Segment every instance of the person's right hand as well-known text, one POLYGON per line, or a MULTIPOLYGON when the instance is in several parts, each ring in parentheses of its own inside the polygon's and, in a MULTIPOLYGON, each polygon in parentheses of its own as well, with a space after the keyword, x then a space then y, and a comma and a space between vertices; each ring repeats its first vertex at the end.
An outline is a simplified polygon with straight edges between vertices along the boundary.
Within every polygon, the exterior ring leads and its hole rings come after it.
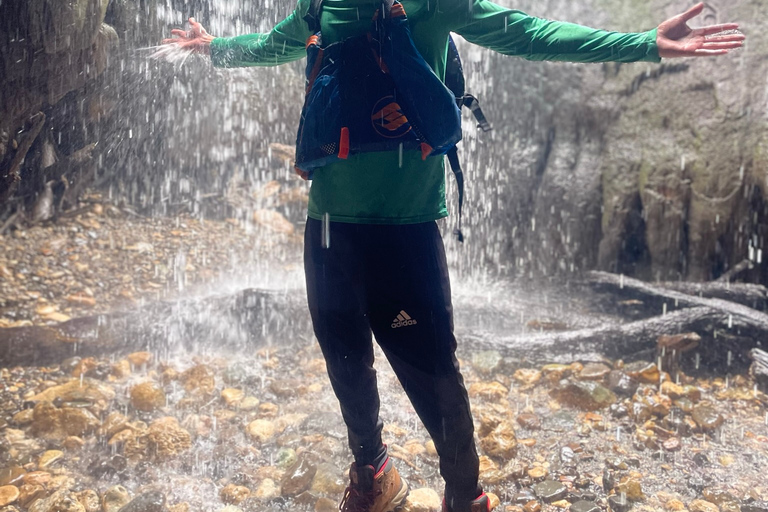
POLYGON ((162 40, 162 45, 176 45, 181 49, 187 50, 198 53, 210 54, 210 43, 215 37, 207 33, 203 26, 193 18, 189 18, 190 29, 186 31, 179 29, 173 29, 170 34, 175 37, 162 40))

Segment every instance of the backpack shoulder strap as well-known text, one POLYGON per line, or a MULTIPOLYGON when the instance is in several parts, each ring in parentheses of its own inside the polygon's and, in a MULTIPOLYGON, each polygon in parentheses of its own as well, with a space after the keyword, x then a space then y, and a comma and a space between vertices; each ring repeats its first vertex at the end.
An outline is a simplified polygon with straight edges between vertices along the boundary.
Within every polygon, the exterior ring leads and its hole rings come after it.
POLYGON ((446 154, 456 181, 458 190, 458 225, 454 232, 454 234, 459 242, 464 242, 464 237, 461 228, 462 210, 464 199, 464 180, 463 173, 458 156, 458 151, 456 145, 446 153, 446 154))
POLYGON ((309 11, 307 13, 304 18, 304 21, 308 24, 309 28, 312 33, 316 33, 320 31, 320 20, 322 8, 322 0, 311 0, 309 11))

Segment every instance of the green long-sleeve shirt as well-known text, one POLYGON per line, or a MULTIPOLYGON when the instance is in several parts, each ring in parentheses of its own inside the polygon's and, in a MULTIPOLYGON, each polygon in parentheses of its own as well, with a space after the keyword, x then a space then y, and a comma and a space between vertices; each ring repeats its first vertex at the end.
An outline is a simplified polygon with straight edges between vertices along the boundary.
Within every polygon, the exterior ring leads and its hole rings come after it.
MULTIPOLYGON (((607 62, 659 61, 655 30, 641 33, 620 33, 598 30, 573 24, 536 18, 516 10, 506 9, 487 0, 402 0, 417 48, 439 77, 444 77, 449 33, 455 32, 470 42, 507 55, 520 56, 529 60, 550 60, 580 62, 607 62)), ((318 219, 328 212, 331 221, 359 223, 400 224, 430 221, 447 216, 443 157, 432 157, 422 160, 419 152, 411 151, 400 156, 398 152, 365 153, 331 164, 315 172, 310 192, 308 216, 318 219)), ((211 57, 214 65, 224 67, 257 66, 273 66, 297 60, 305 56, 305 42, 311 34, 304 18, 310 6, 310 0, 299 0, 295 10, 269 32, 214 39, 211 45, 211 57)), ((324 43, 331 43, 366 31, 378 3, 370 0, 324 0, 321 24, 324 43)))

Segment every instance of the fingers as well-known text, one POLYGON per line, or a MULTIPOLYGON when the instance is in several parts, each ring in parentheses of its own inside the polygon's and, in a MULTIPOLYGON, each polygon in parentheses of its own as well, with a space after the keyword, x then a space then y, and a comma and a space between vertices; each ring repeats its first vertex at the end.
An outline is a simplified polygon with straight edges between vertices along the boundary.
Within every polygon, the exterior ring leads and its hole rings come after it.
POLYGON ((685 21, 687 21, 697 16, 702 12, 705 5, 702 1, 686 11, 679 16, 685 21))
POLYGON ((732 33, 730 34, 725 34, 721 35, 709 36, 705 37, 706 41, 718 42, 745 41, 746 37, 744 34, 736 33, 732 33))
POLYGON ((187 32, 183 30, 179 29, 172 29, 171 31, 171 35, 181 37, 187 37, 187 32))
POLYGON ((174 44, 178 44, 180 41, 180 39, 176 38, 166 38, 168 39, 163 39, 161 42, 162 45, 174 44))
POLYGON ((699 28, 694 30, 699 34, 706 35, 711 35, 726 31, 738 30, 740 26, 736 23, 727 23, 721 24, 708 26, 699 28))
POLYGON ((702 44, 701 49, 713 49, 711 50, 720 49, 734 49, 742 47, 743 43, 738 41, 730 42, 711 42, 707 41, 702 44))
POLYGON ((718 50, 700 49, 693 52, 688 56, 702 57, 724 55, 728 53, 728 50, 718 50))

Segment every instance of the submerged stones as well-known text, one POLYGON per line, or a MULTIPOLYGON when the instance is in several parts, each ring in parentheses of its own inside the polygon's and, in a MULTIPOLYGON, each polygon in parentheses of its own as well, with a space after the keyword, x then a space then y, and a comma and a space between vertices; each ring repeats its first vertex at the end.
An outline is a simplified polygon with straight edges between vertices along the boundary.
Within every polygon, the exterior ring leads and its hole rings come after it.
MULTIPOLYGON (((227 361, 197 359, 187 371, 149 357, 135 358, 129 379, 109 381, 115 395, 108 410, 97 411, 94 400, 26 403, 27 411, 12 410, 5 417, 18 419, 0 430, 0 484, 12 486, 19 494, 8 507, 25 512, 36 502, 39 512, 54 506, 51 496, 60 489, 56 506, 89 512, 229 510, 273 511, 297 507, 317 511, 335 509, 348 481, 343 469, 346 464, 345 429, 339 411, 323 402, 331 392, 312 380, 325 377, 317 349, 293 355, 270 347, 258 355, 256 372, 240 365, 226 383, 222 377, 227 361), (143 410, 133 402, 133 390, 146 384, 164 392, 168 404, 143 410), (74 411, 86 411, 87 426, 79 436, 68 435, 65 419, 74 411), (161 504, 178 484, 204 498, 189 498, 189 503, 161 504), (276 363, 308 364, 306 372, 285 377, 276 363), (123 487, 103 488, 122 481, 137 497, 123 487), (250 396, 255 404, 243 407, 250 396)), ((759 454, 722 453, 706 449, 726 434, 729 441, 737 436, 712 420, 708 430, 694 420, 727 415, 725 405, 747 404, 733 418, 734 425, 761 404, 761 394, 749 395, 751 383, 731 378, 732 393, 724 394, 725 384, 682 376, 673 384, 663 372, 654 384, 630 376, 621 362, 588 363, 505 370, 511 366, 502 361, 499 372, 466 371, 467 386, 471 393, 483 486, 502 495, 501 512, 548 512, 570 509, 574 512, 596 512, 634 507, 637 512, 682 512, 695 496, 718 506, 720 512, 743 512, 746 498, 731 502, 701 475, 714 471, 722 482, 726 454, 733 470, 760 464, 759 454), (667 479, 677 478, 675 498, 657 499, 659 489, 667 485, 667 479), (680 477, 680 467, 688 468, 699 480, 680 477), (707 453, 712 461, 699 468, 707 453)), ((412 486, 434 491, 408 505, 434 512, 440 509, 439 469, 435 446, 411 415, 401 415, 400 403, 382 402, 382 412, 390 418, 383 435, 396 465, 412 486)), ((762 447, 762 417, 746 428, 742 440, 762 447)), ((66 384, 70 378, 58 372, 45 383, 46 390, 66 384)), ((17 394, 40 395, 44 387, 18 386, 17 394)), ((397 385, 395 378, 384 373, 380 385, 397 385)), ((748 502, 757 503, 766 493, 758 488, 748 502)), ((87 363, 94 368, 104 365, 97 360, 87 363)), ((7 380, 10 371, 0 369, 7 380)))

